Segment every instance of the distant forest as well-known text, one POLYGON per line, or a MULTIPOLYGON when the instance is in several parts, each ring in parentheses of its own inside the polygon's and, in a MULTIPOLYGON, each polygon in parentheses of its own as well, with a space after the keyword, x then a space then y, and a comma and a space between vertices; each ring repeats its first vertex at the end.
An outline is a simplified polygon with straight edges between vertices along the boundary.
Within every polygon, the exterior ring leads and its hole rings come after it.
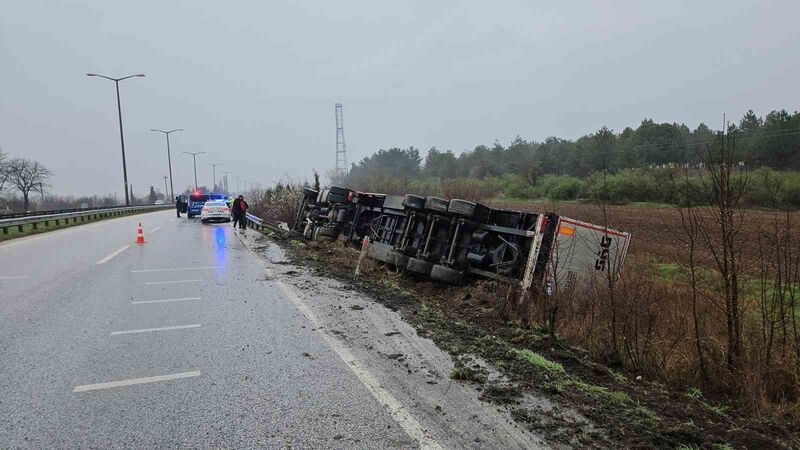
MULTIPOLYGON (((415 147, 382 149, 353 165, 345 179, 335 180, 354 187, 366 187, 382 184, 380 180, 387 177, 416 179, 485 178, 516 174, 534 185, 541 175, 565 175, 584 178, 596 172, 606 170, 612 172, 628 169, 687 163, 695 165, 703 161, 706 146, 714 143, 719 133, 702 123, 693 130, 684 124, 672 123, 658 123, 645 118, 637 128, 626 128, 619 133, 604 127, 597 131, 574 140, 550 137, 541 142, 528 141, 518 136, 507 147, 496 141, 493 146, 480 145, 469 151, 458 154, 450 150, 430 149, 425 157, 415 147)), ((736 158, 751 167, 767 167, 778 170, 800 170, 800 113, 781 110, 759 117, 751 109, 736 123, 730 123, 726 132, 735 139, 736 158)))

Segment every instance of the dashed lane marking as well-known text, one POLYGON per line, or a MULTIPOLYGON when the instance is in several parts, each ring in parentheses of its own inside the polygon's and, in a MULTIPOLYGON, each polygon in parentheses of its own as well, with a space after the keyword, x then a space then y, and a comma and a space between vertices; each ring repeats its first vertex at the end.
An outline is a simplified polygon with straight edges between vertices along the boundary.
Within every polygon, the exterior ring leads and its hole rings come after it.
POLYGON ((103 264, 107 262, 131 246, 129 245, 124 245, 126 246, 120 248, 109 255, 97 261, 95 264, 99 265, 103 264))
POLYGON ((75 386, 72 392, 83 392, 107 389, 119 387, 168 381, 186 378, 198 377, 201 375, 201 371, 188 371, 186 372, 149 377, 131 379, 84 385, 75 386))
POLYGON ((182 325, 163 327, 130 330, 110 332, 111 336, 131 334, 147 333, 151 332, 166 331, 195 328, 201 327, 201 324, 192 324, 188 325, 182 325))
POLYGON ((197 279, 191 279, 189 280, 181 280, 167 281, 149 282, 143 283, 146 285, 151 285, 170 284, 182 283, 195 282, 199 282, 203 280, 197 279))
POLYGON ((8 280, 25 279, 29 278, 29 276, 0 276, 0 281, 4 280, 8 280))
POLYGON ((187 301, 200 300, 200 297, 191 297, 187 298, 165 299, 155 300, 133 301, 132 300, 131 304, 144 304, 157 303, 180 302, 187 301))
POLYGON ((224 268, 224 266, 204 266, 202 267, 197 267, 175 268, 149 269, 143 269, 131 270, 132 273, 140 273, 159 272, 176 271, 199 270, 216 269, 220 268, 224 268))

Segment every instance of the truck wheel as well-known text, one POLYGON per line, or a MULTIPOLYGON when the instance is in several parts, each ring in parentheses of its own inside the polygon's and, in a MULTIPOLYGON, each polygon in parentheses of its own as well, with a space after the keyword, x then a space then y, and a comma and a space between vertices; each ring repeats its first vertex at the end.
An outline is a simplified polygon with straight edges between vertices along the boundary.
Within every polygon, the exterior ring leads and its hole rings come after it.
POLYGON ((414 258, 409 258, 406 268, 410 271, 416 273, 428 276, 430 273, 434 265, 431 263, 420 259, 414 258))
POLYGON ((425 198, 410 194, 406 194, 402 202, 403 206, 410 209, 419 210, 423 209, 425 205, 425 198))
POLYGON ((428 197, 425 199, 424 208, 427 210, 434 212, 446 214, 448 212, 448 208, 449 202, 441 198, 435 197, 428 197))
POLYGON ((490 212, 489 208, 477 203, 459 199, 451 199, 448 205, 448 211, 449 213, 480 222, 485 222, 488 218, 490 212))
POLYGON ((392 264, 394 259, 389 256, 392 252, 392 246, 383 243, 377 242, 371 242, 367 250, 367 256, 371 258, 382 262, 392 264))
POLYGON ((455 269, 441 265, 434 265, 429 276, 434 280, 443 283, 453 285, 460 285, 464 283, 464 273, 455 269))
POLYGON ((318 234, 317 239, 321 241, 334 241, 338 236, 339 232, 336 228, 326 227, 320 227, 318 230, 318 234))

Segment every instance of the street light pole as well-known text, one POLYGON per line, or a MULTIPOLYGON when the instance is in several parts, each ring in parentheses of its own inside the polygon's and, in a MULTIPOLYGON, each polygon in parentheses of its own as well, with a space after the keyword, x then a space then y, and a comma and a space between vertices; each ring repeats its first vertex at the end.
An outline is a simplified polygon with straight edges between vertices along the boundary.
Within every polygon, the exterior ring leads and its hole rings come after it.
POLYGON ((195 186, 195 190, 199 189, 198 188, 197 178, 196 165, 196 156, 200 154, 204 154, 206 152, 182 152, 193 156, 194 172, 195 186))
POLYGON ((215 190, 216 190, 216 176, 215 171, 217 166, 221 166, 223 164, 219 163, 211 163, 213 176, 213 185, 212 189, 215 190))
POLYGON ((167 131, 158 129, 151 129, 151 131, 159 132, 163 133, 166 137, 167 146, 168 154, 169 176, 170 182, 170 194, 172 199, 172 203, 176 202, 175 201, 174 190, 172 177, 171 160, 171 156, 169 136, 171 133, 176 132, 183 131, 183 129, 176 129, 167 131))
POLYGON ((224 177, 224 189, 226 192, 226 194, 229 194, 228 179, 228 175, 233 172, 229 171, 223 171, 224 177))
POLYGON ((126 206, 130 206, 130 202, 128 190, 128 184, 124 140, 121 110, 121 104, 119 90, 119 82, 126 79, 134 77, 145 77, 145 74, 137 74, 119 78, 114 78, 98 74, 90 73, 85 74, 91 77, 101 77, 115 82, 118 107, 118 113, 120 134, 122 157, 123 166, 124 186, 125 190, 126 206))
MULTIPOLYGON (((165 176, 162 178, 164 178, 165 188, 165 194, 166 196, 167 188, 167 178, 169 177, 165 176)), ((174 199, 173 197, 173 201, 174 203, 174 199)))

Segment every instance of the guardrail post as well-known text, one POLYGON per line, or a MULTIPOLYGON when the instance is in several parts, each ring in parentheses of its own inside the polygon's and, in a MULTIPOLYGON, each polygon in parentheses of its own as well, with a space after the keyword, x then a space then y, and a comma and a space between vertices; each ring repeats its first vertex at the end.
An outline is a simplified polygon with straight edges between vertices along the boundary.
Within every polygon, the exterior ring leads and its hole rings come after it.
POLYGON ((8 233, 8 227, 2 227, 3 233, 5 235, 9 234, 8 233))
POLYGON ((18 225, 18 232, 22 233, 23 231, 23 225, 18 225))
POLYGON ((49 222, 50 221, 46 220, 44 222, 45 227, 49 227, 49 222))
POLYGON ((37 229, 37 224, 38 223, 34 222, 30 225, 32 225, 32 229, 35 230, 37 229))
POLYGON ((55 219, 55 225, 58 226, 60 225, 60 221, 59 219, 55 219))

